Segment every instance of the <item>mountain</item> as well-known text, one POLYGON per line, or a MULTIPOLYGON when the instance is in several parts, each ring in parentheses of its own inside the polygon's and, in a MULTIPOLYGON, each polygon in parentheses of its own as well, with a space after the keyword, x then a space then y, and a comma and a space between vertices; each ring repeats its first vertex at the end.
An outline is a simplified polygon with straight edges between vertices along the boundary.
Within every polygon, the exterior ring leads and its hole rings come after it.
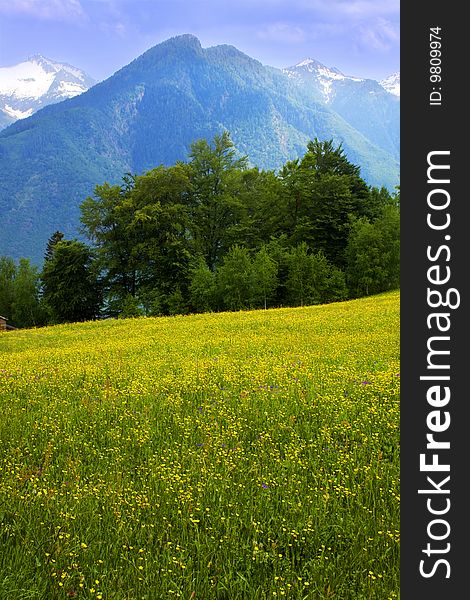
POLYGON ((42 56, 37 55, 13 66, 0 68, 0 129, 16 121, 30 116, 35 112, 46 105, 59 102, 84 92, 97 82, 81 70, 70 65, 56 62, 42 56))
MULTIPOLYGON (((168 40, 152 48, 109 78, 77 96, 45 107, 28 118, 18 121, 0 132, 0 210, 2 217, 2 232, 0 236, 0 253, 15 257, 28 256, 40 264, 48 238, 58 228, 68 237, 77 235, 80 214, 79 205, 101 182, 120 183, 125 173, 141 173, 160 164, 170 165, 179 160, 187 160, 191 143, 200 138, 211 140, 215 134, 228 129, 239 154, 248 156, 252 164, 264 169, 278 169, 288 160, 304 155, 308 141, 316 137, 341 142, 349 160, 361 167, 361 174, 372 185, 393 187, 398 183, 399 167, 396 155, 369 138, 316 93, 312 81, 265 66, 231 46, 223 45, 204 49, 195 36, 183 35, 168 40)), ((365 94, 371 89, 398 101, 376 82, 367 81, 365 94)), ((371 116, 380 119, 378 111, 371 116)))
POLYGON ((400 97, 400 73, 395 73, 380 82, 383 88, 389 92, 399 97, 400 97))
POLYGON ((380 83, 374 80, 348 76, 335 68, 329 68, 317 61, 309 58, 284 71, 291 79, 307 89, 312 99, 327 106, 366 137, 369 141, 386 151, 398 162, 400 155, 400 134, 399 73, 380 83))
POLYGON ((362 82, 364 79, 346 76, 337 69, 327 67, 315 59, 308 58, 295 65, 283 70, 289 77, 305 82, 311 82, 317 100, 327 103, 331 102, 337 92, 337 83, 346 80, 356 82, 362 82))

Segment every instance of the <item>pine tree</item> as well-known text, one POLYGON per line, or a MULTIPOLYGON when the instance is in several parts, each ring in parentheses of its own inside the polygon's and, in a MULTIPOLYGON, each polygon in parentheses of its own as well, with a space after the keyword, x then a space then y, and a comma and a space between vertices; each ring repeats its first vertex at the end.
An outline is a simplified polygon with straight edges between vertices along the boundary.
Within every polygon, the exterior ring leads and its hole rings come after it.
POLYGON ((50 312, 52 321, 57 323, 82 321, 95 319, 99 311, 101 300, 101 293, 96 266, 91 250, 84 244, 76 240, 62 240, 55 245, 52 258, 45 262, 41 276, 43 287, 43 294, 44 300, 50 312))
POLYGON ((48 261, 52 259, 54 253, 54 249, 57 243, 63 240, 64 235, 61 231, 56 230, 52 236, 48 240, 44 257, 44 261, 48 261))

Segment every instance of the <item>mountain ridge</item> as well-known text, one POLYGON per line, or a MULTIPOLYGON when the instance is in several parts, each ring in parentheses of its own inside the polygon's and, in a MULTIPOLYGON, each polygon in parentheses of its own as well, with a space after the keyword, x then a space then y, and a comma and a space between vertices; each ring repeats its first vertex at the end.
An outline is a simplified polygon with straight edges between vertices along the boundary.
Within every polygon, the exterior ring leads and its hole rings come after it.
POLYGON ((119 183, 126 172, 141 173, 160 164, 168 165, 188 158, 191 143, 200 138, 210 139, 228 129, 240 155, 247 155, 251 163, 263 169, 278 169, 284 162, 303 155, 310 138, 331 139, 342 144, 350 160, 361 167, 362 174, 370 184, 392 188, 398 183, 399 166, 395 156, 372 141, 330 106, 315 99, 313 83, 295 82, 279 69, 267 67, 229 44, 203 48, 197 38, 189 34, 172 38, 149 49, 110 77, 77 96, 43 108, 28 118, 18 121, 0 132, 0 169, 7 175, 0 184, 0 201, 6 232, 0 242, 0 254, 32 257, 39 262, 48 238, 58 228, 68 236, 77 236, 79 220, 79 203, 102 182, 119 183))

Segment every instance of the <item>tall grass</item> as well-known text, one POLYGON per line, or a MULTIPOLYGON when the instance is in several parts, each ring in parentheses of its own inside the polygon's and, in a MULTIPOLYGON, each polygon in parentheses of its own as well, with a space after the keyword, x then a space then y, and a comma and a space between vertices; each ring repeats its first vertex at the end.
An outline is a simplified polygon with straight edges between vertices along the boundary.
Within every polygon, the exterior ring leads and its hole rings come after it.
POLYGON ((0 334, 0 395, 0 596, 1 600, 85 598, 123 600, 194 599, 206 600, 317 599, 383 600, 399 598, 399 296, 396 292, 359 300, 316 307, 161 318, 147 318, 75 324, 0 334))

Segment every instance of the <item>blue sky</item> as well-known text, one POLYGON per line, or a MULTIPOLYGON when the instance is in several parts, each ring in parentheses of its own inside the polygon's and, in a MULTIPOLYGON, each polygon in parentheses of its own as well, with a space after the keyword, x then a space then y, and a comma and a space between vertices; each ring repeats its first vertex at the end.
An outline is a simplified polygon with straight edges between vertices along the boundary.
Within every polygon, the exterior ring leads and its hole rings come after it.
POLYGON ((203 47, 225 43, 233 45, 264 64, 280 68, 293 65, 308 57, 316 59, 330 67, 337 67, 345 74, 371 78, 379 80, 400 69, 399 37, 399 0, 0 0, 0 66, 9 66, 36 54, 80 67, 97 80, 105 79, 151 47, 177 34, 192 33, 199 38, 203 47))

